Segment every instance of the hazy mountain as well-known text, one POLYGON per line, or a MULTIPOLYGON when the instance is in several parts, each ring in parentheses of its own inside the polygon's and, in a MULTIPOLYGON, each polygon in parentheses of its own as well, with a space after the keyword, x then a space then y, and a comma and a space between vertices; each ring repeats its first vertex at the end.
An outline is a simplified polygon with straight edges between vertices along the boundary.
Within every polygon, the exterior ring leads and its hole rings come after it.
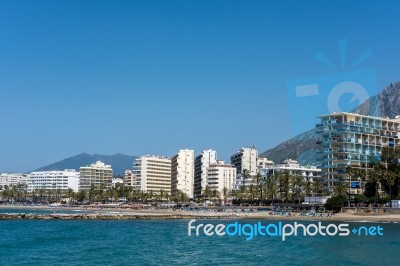
MULTIPOLYGON (((316 142, 318 139, 315 128, 310 130, 295 137, 283 142, 275 147, 260 154, 261 157, 266 157, 272 160, 276 163, 281 163, 283 160, 288 158, 293 159, 297 159, 301 164, 308 165, 315 163, 317 158, 316 153, 318 146, 316 142)), ((396 82, 391 84, 383 90, 380 94, 371 97, 366 101, 357 107, 353 112, 356 113, 365 115, 378 116, 393 118, 398 115, 400 115, 400 82, 396 82)))
POLYGON ((135 156, 123 155, 125 154, 106 155, 92 154, 83 153, 57 162, 37 169, 34 171, 42 171, 57 170, 72 169, 79 170, 80 167, 89 165, 97 161, 101 161, 104 163, 112 166, 114 176, 115 175, 123 175, 124 171, 128 169, 132 169, 133 163, 136 158, 135 156))

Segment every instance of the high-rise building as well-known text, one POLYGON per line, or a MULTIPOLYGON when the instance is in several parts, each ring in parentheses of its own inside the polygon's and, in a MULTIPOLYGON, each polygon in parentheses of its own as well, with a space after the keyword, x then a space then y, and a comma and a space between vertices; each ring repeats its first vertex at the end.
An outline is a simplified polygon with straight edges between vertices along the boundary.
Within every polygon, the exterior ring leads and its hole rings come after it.
POLYGON ((104 185, 104 189, 108 189, 112 188, 112 181, 113 171, 111 165, 107 165, 100 161, 95 162, 89 166, 80 167, 80 190, 86 191, 90 191, 92 184, 95 188, 99 188, 104 185))
POLYGON ((171 160, 171 178, 172 176, 171 185, 171 194, 175 196, 178 190, 179 190, 186 194, 189 198, 193 198, 194 194, 194 151, 186 149, 184 150, 180 150, 171 160))
POLYGON ((155 192, 159 192, 162 190, 166 192, 171 192, 171 159, 167 157, 158 156, 150 155, 146 155, 140 157, 135 160, 132 172, 126 172, 126 176, 129 176, 131 185, 136 189, 146 192, 152 191, 155 192))
POLYGON ((355 194, 359 188, 359 180, 351 180, 351 178, 346 172, 346 167, 350 166, 354 168, 369 170, 373 161, 379 161, 381 156, 381 149, 384 147, 396 147, 400 146, 400 117, 393 119, 360 115, 358 114, 341 112, 325 115, 320 115, 321 123, 317 125, 317 133, 321 139, 317 142, 320 148, 318 153, 320 166, 322 170, 322 174, 325 184, 328 188, 334 187, 339 182, 347 182, 348 186, 353 188, 350 193, 355 194))
POLYGON ((197 156, 196 156, 194 164, 194 197, 196 198, 200 198, 203 190, 204 190, 207 184, 207 168, 212 164, 217 162, 217 154, 215 150, 210 149, 208 150, 204 150, 197 156))
POLYGON ((28 176, 28 191, 33 191, 41 189, 50 190, 59 190, 65 191, 71 188, 74 192, 78 192, 79 188, 79 183, 80 173, 72 169, 66 169, 63 171, 45 171, 31 172, 28 176))
POLYGON ((138 190, 140 189, 139 184, 137 184, 137 180, 136 176, 133 172, 132 170, 126 170, 124 173, 124 177, 123 184, 126 186, 132 187, 133 189, 138 190))
POLYGON ((0 191, 2 188, 3 190, 5 186, 12 186, 23 185, 27 185, 27 180, 28 178, 26 174, 18 173, 0 173, 0 191))
POLYGON ((217 161, 210 164, 207 168, 206 176, 207 180, 207 186, 212 190, 217 190, 220 194, 221 198, 225 197, 224 196, 224 188, 227 192, 233 189, 235 184, 236 178, 236 170, 235 166, 229 164, 225 164, 224 161, 217 161))
POLYGON ((231 164, 234 165, 237 171, 236 187, 238 188, 242 186, 246 186, 251 184, 255 175, 257 174, 258 170, 257 160, 258 156, 258 152, 254 146, 247 148, 242 148, 237 152, 231 156, 231 164), (248 174, 247 176, 244 175, 245 169, 248 174))

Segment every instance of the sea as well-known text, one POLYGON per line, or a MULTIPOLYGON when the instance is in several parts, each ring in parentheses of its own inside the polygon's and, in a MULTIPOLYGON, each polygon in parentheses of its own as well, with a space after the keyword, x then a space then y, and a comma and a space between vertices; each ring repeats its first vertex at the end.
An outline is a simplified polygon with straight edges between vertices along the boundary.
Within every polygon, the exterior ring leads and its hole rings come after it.
MULTIPOLYGON (((134 220, 130 221, 120 220, 109 221, 79 220, 0 220, 0 265, 325 265, 400 265, 400 223, 385 223, 349 222, 350 227, 371 226, 382 226, 384 236, 360 236, 352 234, 346 237, 334 236, 305 236, 289 237, 284 241, 278 237, 256 237, 248 241, 245 236, 224 236, 188 235, 188 220, 134 220)), ((259 221, 252 219, 242 219, 238 220, 199 220, 195 223, 227 224, 235 222, 254 224, 259 221)), ((23 211, 6 209, 0 212, 14 213, 23 211)), ((278 222, 263 220, 262 223, 278 222)), ((39 212, 55 212, 47 210, 36 211, 39 212)), ((293 223, 293 220, 282 223, 293 223)), ((318 223, 316 221, 304 223, 318 223)), ((34 212, 30 209, 27 213, 34 212)))

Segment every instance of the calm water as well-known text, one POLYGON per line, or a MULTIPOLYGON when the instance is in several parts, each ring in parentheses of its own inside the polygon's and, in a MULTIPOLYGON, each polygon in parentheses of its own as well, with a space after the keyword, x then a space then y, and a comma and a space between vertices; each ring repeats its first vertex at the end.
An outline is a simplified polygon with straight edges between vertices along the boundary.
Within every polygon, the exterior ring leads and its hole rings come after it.
MULTIPOLYGON (((229 264, 254 265, 322 265, 400 265, 400 224, 380 224, 384 229, 384 237, 357 237, 353 236, 345 237, 293 237, 284 242, 277 238, 260 237, 247 242, 243 237, 196 237, 187 235, 187 221, 66 221, 52 220, 48 221, 30 220, 20 221, 0 221, 0 265, 96 265, 166 265, 225 265, 229 264)), ((225 220, 211 221, 207 219, 206 223, 230 223, 225 220)), ((241 223, 254 223, 254 220, 240 220, 241 223)), ((371 225, 363 222, 356 225, 371 225)))

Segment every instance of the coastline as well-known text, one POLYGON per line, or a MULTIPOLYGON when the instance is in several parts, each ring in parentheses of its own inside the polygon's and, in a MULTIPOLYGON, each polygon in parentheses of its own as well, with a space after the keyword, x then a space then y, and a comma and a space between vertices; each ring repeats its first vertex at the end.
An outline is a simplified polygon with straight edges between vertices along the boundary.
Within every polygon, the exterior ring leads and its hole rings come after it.
POLYGON ((210 219, 231 219, 229 220, 242 219, 275 220, 288 221, 322 221, 353 222, 379 222, 383 223, 387 222, 396 223, 400 223, 400 214, 364 214, 338 213, 331 217, 309 216, 300 216, 297 212, 290 216, 282 215, 272 215, 267 212, 249 213, 214 212, 210 211, 206 212, 201 212, 174 210, 136 210, 120 208, 104 209, 105 208, 59 207, 37 206, 5 206, 0 205, 0 209, 5 210, 21 210, 21 212, 16 212, 10 213, 4 212, 0 213, 0 220, 171 220, 210 219), (47 210, 55 213, 34 213, 39 210, 40 211, 47 210), (69 212, 73 211, 77 213, 63 213, 63 211, 69 212))

